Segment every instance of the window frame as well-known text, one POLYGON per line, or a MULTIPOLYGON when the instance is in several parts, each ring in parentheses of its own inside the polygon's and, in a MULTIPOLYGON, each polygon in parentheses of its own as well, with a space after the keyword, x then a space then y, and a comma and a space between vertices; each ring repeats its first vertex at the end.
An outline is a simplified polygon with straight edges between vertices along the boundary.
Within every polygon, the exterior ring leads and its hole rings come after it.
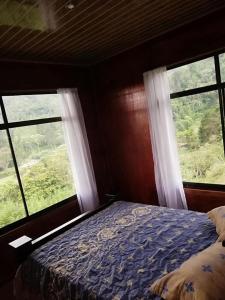
MULTIPOLYGON (((225 81, 222 83, 221 77, 221 73, 219 55, 225 53, 225 50, 203 56, 177 64, 173 65, 167 66, 167 71, 173 69, 209 58, 214 58, 214 63, 216 79, 216 83, 209 85, 197 88, 188 89, 183 91, 171 93, 170 96, 170 100, 176 99, 181 97, 194 95, 212 91, 218 92, 219 105, 220 111, 220 117, 222 133, 223 146, 224 158, 225 156, 225 81)), ((183 181, 184 188, 210 190, 225 191, 225 184, 202 183, 183 181)))
POLYGON ((6 225, 5 226, 0 228, 0 236, 18 228, 19 227, 24 225, 30 222, 31 221, 36 219, 49 213, 57 208, 63 207, 65 205, 78 199, 76 194, 68 198, 64 199, 59 202, 52 205, 30 215, 22 218, 6 225))
POLYGON ((15 170, 15 172, 23 204, 25 213, 25 217, 8 224, 0 228, 0 235, 5 233, 18 227, 19 226, 24 224, 30 221, 39 216, 43 215, 56 208, 64 205, 69 202, 73 200, 77 200, 77 195, 75 194, 68 198, 62 200, 39 211, 32 214, 29 214, 24 191, 21 178, 17 161, 12 140, 11 138, 10 129, 13 128, 36 125, 45 124, 49 123, 62 122, 62 117, 48 117, 39 119, 11 122, 8 121, 7 114, 5 108, 3 97, 6 96, 13 96, 32 95, 36 95, 57 94, 57 90, 39 90, 37 91, 33 90, 28 91, 14 91, 4 92, 0 93, 0 111, 2 114, 3 123, 0 123, 0 131, 5 131, 6 133, 13 162, 15 170))

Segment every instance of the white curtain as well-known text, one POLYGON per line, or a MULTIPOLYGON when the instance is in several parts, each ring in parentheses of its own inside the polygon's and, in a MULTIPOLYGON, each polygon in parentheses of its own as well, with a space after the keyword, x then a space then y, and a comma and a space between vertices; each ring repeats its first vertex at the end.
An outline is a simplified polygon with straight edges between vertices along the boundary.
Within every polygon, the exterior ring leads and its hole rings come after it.
POLYGON ((176 139, 175 131, 170 100, 169 87, 166 68, 163 67, 144 73, 144 83, 148 106, 149 118, 149 123, 153 155, 156 185, 158 196, 160 206, 166 206, 172 208, 187 208, 187 205, 184 192, 180 170, 178 153, 176 139))
POLYGON ((94 172, 85 125, 81 104, 79 98, 78 91, 75 89, 61 89, 57 91, 61 96, 61 111, 62 121, 64 129, 65 140, 67 147, 74 180, 78 199, 81 210, 83 212, 95 209, 99 203, 94 172))

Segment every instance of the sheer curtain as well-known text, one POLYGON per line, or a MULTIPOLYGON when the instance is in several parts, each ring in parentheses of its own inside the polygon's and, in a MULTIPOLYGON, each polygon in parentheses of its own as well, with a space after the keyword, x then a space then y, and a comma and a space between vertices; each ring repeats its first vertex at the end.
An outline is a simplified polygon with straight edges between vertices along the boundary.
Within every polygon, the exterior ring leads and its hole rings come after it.
POLYGON ((62 121, 64 129, 65 140, 67 147, 72 170, 73 177, 75 184, 78 199, 81 210, 83 212, 95 209, 99 203, 93 167, 86 130, 84 120, 82 109, 79 98, 77 89, 61 89, 57 91, 61 96, 61 111, 62 121))
POLYGON ((176 139, 175 131, 170 100, 169 90, 169 86, 166 69, 167 68, 163 67, 144 73, 144 83, 148 106, 149 118, 149 123, 153 153, 155 177, 159 203, 161 206, 165 206, 173 208, 187 208, 187 205, 184 192, 180 170, 178 153, 176 139))

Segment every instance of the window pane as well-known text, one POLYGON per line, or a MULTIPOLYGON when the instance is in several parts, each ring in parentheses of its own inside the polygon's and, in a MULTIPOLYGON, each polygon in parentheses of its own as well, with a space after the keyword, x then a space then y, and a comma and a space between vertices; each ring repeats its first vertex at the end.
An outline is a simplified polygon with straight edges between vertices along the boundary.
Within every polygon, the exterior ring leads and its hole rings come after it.
POLYGON ((25 217, 25 212, 20 192, 16 176, 13 162, 8 142, 6 132, 4 131, 0 131, 0 154, 1 152, 0 159, 0 228, 6 225, 14 222, 24 217, 25 217))
POLYGON ((0 124, 4 123, 3 122, 3 118, 2 113, 0 108, 0 124))
POLYGON ((60 96, 57 94, 49 94, 43 95, 30 95, 8 96, 4 96, 3 99, 8 119, 9 122, 13 122, 29 120, 60 116, 59 106, 59 102, 60 96))
POLYGON ((225 164, 221 131, 221 124, 219 106, 218 93, 213 91, 192 96, 184 97, 171 100, 172 104, 173 114, 176 126, 176 133, 183 180, 184 181, 203 183, 225 184, 225 164))
POLYGON ((213 57, 211 57, 206 59, 189 64, 174 69, 168 70, 168 74, 170 89, 170 93, 178 92, 199 87, 207 86, 208 85, 215 84, 216 82, 215 70, 213 57))
POLYGON ((63 135, 62 125, 61 121, 60 122, 52 123, 37 125, 15 128, 10 130, 18 164, 28 208, 30 214, 34 213, 63 200, 75 194, 72 177, 63 135))
POLYGON ((225 53, 224 53, 219 56, 220 62, 221 76, 222 83, 223 82, 225 82, 225 53))

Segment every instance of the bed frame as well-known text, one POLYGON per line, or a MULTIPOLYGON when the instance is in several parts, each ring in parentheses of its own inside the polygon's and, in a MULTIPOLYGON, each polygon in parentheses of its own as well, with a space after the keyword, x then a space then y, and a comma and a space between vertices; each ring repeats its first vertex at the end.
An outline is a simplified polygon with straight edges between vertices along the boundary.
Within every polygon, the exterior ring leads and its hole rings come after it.
POLYGON ((9 243, 9 246, 14 249, 13 250, 16 256, 17 261, 18 263, 22 263, 30 253, 39 247, 55 237, 71 228, 77 224, 78 224, 99 212, 103 210, 114 202, 118 200, 116 195, 111 195, 107 194, 106 197, 109 199, 106 204, 102 205, 98 208, 92 211, 89 211, 82 214, 75 218, 74 218, 67 222, 39 237, 35 239, 32 239, 31 237, 24 235, 9 243))

